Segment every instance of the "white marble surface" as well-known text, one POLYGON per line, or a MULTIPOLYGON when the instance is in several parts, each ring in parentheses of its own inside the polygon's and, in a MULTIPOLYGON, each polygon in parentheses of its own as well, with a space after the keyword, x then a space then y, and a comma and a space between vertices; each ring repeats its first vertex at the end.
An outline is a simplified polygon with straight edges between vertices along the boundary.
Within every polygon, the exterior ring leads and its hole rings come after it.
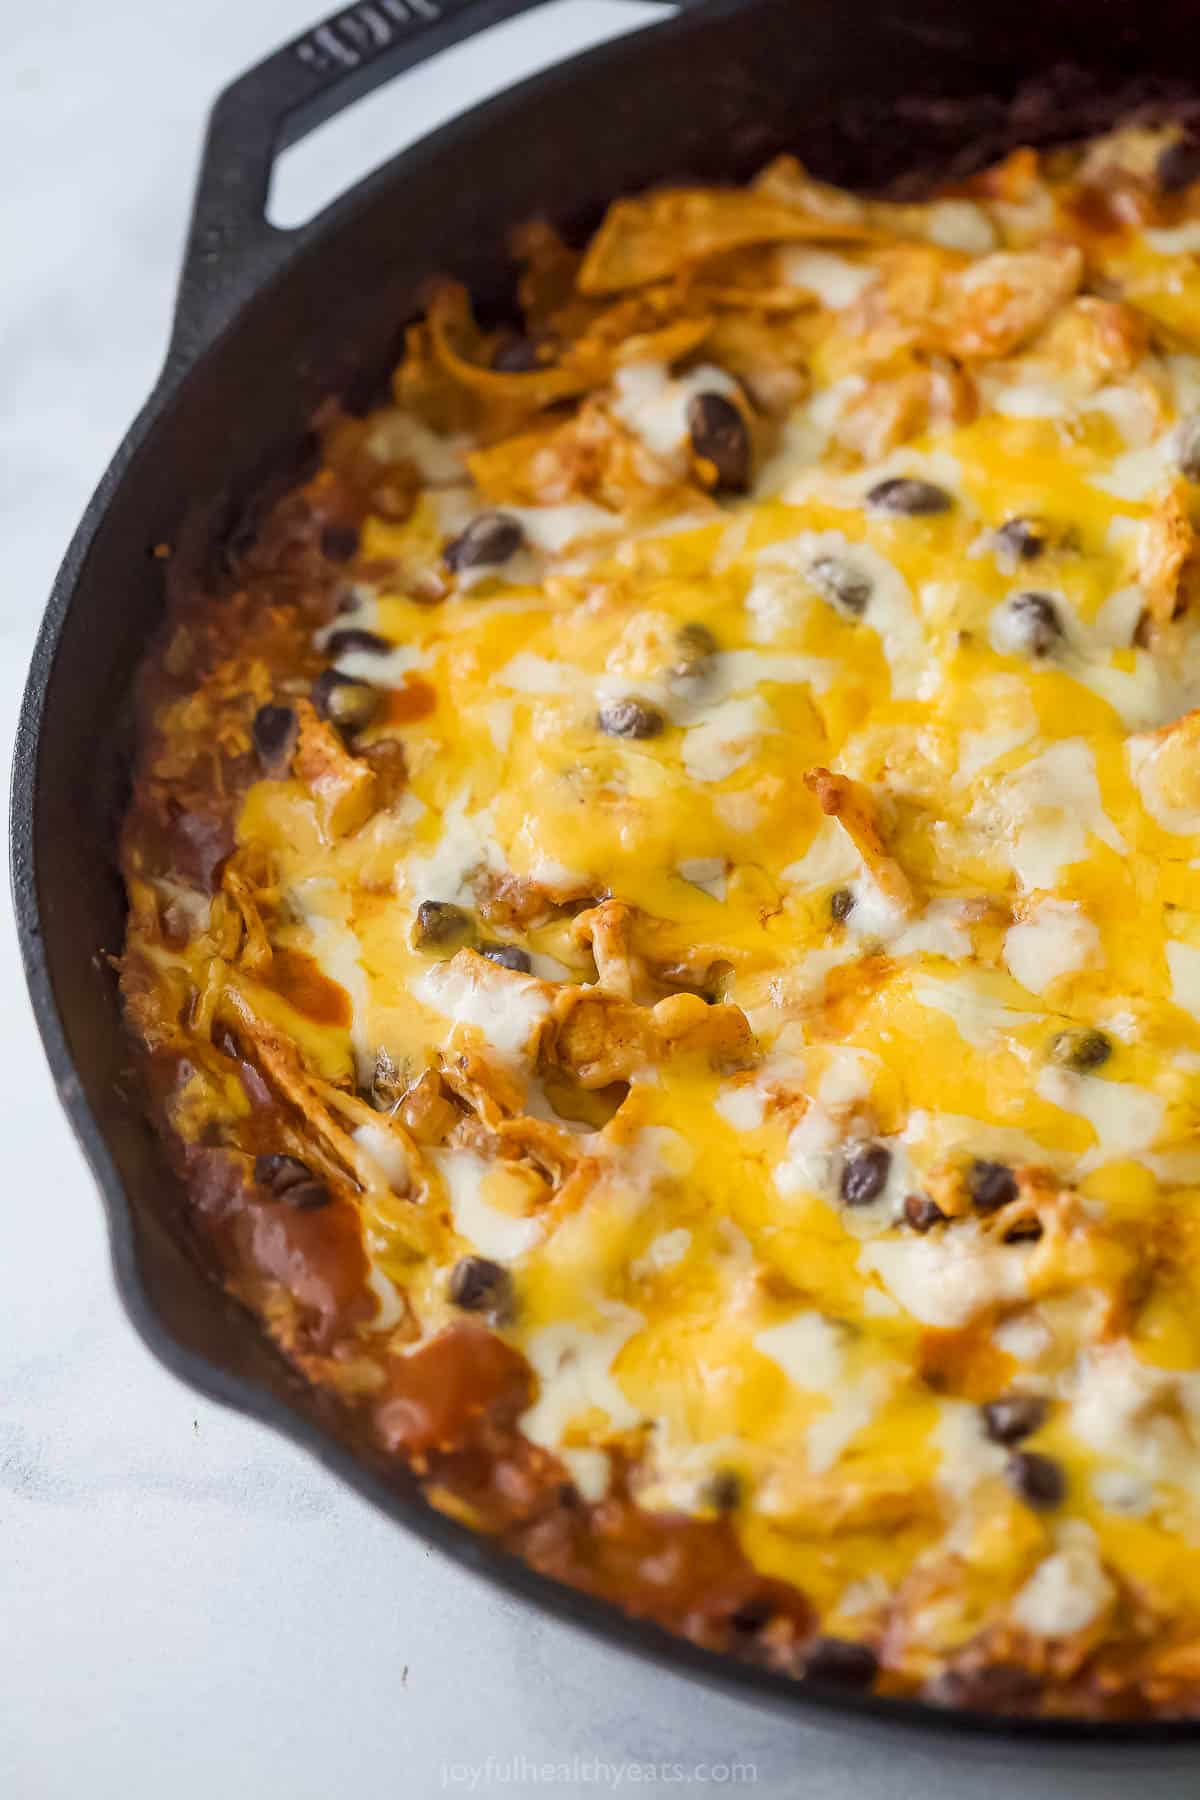
MULTIPOLYGON (((416 1799, 457 1790, 551 1796, 719 1790, 721 1780, 648 1779, 641 1765, 751 1764, 754 1794, 888 1800, 893 1796, 1125 1796, 1135 1779, 1145 1800, 1181 1793, 1196 1778, 1143 1753, 1057 1757, 1033 1777, 1004 1748, 906 1737, 889 1744, 767 1715, 644 1668, 516 1607, 410 1540, 283 1441, 193 1396, 151 1361, 120 1314, 111 1287, 99 1207, 44 1074, 8 929, 0 953, 0 1141, 4 1229, 0 1268, 0 1794, 6 1800, 263 1800, 416 1799), (574 1774, 541 1770, 580 1757, 574 1774)), ((0 503, 6 575, 0 595, 0 701, 9 734, 40 609, 63 544, 162 355, 195 157, 207 103, 224 80, 313 19, 304 0, 201 0, 186 8, 143 0, 46 0, 9 18, 0 43, 0 396, 0 503)), ((290 216, 469 101, 588 40, 641 23, 650 10, 629 0, 569 0, 448 58, 367 106, 346 130, 293 154, 277 203, 290 216)))

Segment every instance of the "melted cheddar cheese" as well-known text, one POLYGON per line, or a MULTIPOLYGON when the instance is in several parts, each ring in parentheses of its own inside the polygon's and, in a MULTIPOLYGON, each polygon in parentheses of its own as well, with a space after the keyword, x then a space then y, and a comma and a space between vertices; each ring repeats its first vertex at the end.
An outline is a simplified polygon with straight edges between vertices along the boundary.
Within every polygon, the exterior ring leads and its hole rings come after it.
POLYGON ((618 203, 582 260, 538 235, 522 297, 543 350, 511 373, 452 288, 414 332, 390 408, 333 426, 303 505, 324 521, 354 500, 354 547, 311 604, 278 581, 263 604, 301 620, 279 653, 261 636, 232 644, 155 687, 147 781, 168 787, 224 731, 241 762, 214 899, 130 832, 126 995, 144 1043, 226 1044, 287 1113, 277 1145, 249 1131, 263 1095, 207 1049, 174 1075, 165 1122, 183 1143, 227 1146, 252 1187, 268 1148, 292 1154, 356 1220, 372 1299, 332 1354, 306 1343, 303 1283, 240 1283, 311 1376, 359 1397, 379 1384, 369 1346, 412 1359, 474 1307, 531 1372, 516 1428, 594 1508, 619 1489, 643 1513, 727 1521, 749 1566, 806 1594, 824 1639, 868 1646, 886 1687, 970 1699, 954 1671, 1024 1669, 1050 1708, 1093 1710, 1102 1687, 1163 1711, 1194 1705, 1200 1671, 1200 793, 1200 559, 1200 193, 1164 194, 1153 173, 1171 134, 1137 129, 1040 160, 1029 151, 925 206, 856 201, 780 163, 747 192, 666 193, 618 203), (270 706, 300 733, 274 767, 245 760, 270 706), (367 690, 370 713, 335 731, 337 694, 367 690), (705 408, 746 460, 732 474, 705 408))

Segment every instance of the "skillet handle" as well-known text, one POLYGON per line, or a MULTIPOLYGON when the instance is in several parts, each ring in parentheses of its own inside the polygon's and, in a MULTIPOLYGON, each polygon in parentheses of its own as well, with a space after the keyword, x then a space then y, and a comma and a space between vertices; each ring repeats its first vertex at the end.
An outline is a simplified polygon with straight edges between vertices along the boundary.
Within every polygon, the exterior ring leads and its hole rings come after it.
POLYGON ((267 222, 265 208, 272 166, 279 152, 382 83, 499 22, 532 10, 544 0, 357 0, 252 67, 220 94, 209 119, 176 303, 168 361, 177 367, 189 363, 226 323, 244 296, 287 258, 304 231, 283 231, 267 222))

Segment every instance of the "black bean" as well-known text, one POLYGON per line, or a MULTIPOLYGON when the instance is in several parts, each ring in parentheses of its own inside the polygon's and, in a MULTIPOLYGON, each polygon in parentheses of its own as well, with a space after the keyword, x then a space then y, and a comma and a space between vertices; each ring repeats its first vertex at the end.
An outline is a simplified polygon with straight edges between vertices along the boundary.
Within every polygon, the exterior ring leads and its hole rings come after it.
POLYGON ((877 510, 907 516, 920 517, 937 515, 951 510, 954 504, 952 496, 942 488, 930 482, 915 478, 893 477, 876 484, 867 494, 867 503, 877 510))
POLYGON ((328 1188, 322 1183, 312 1180, 288 1188, 281 1197, 291 1207, 302 1210, 311 1210, 330 1204, 331 1197, 328 1188))
POLYGON ((718 653, 717 640, 705 625, 694 622, 683 625, 675 636, 675 659, 667 670, 667 679, 675 685, 686 685, 705 681, 712 672, 713 660, 718 653))
POLYGON ((995 534, 997 545, 1008 551, 1016 561, 1032 561, 1041 556, 1047 548, 1049 533, 1043 522, 1029 516, 1017 516, 1005 522, 995 534))
POLYGON ((1006 605, 1015 627, 1015 634, 1022 648, 1033 657, 1042 657, 1049 653, 1063 636, 1063 628, 1054 600, 1047 594, 1029 591, 1011 596, 1006 605))
POLYGON ((1200 483, 1200 413, 1181 422, 1176 435, 1176 460, 1181 471, 1188 480, 1200 483))
POLYGON ((831 917, 835 923, 843 923, 851 913, 856 903, 856 897, 850 888, 839 888, 832 893, 829 904, 831 917))
POLYGON ((308 1166, 299 1159, 285 1153, 273 1153, 256 1156, 254 1174, 256 1181, 279 1195, 289 1187, 312 1179, 312 1173, 308 1166))
POLYGON ((649 703, 634 697, 627 697, 604 704, 597 716, 597 723, 601 731, 611 736, 634 739, 648 739, 659 735, 665 726, 662 713, 649 703))
POLYGON ((469 935, 472 925, 470 915, 461 908, 451 903, 426 899, 419 904, 412 936, 413 948, 423 949, 460 943, 469 935))
POLYGON ((916 1231, 924 1233, 937 1224, 945 1222, 946 1216, 932 1198, 922 1193, 911 1193, 905 1197, 904 1214, 906 1222, 916 1231))
POLYGON ((746 1601, 729 1615, 729 1622, 734 1631, 743 1635, 757 1634, 769 1624, 774 1615, 774 1609, 770 1601, 762 1598, 757 1598, 746 1601))
POLYGON ((360 538, 358 529, 351 525, 332 523, 323 527, 320 536, 320 547, 323 555, 332 561, 345 562, 354 557, 359 549, 360 538))
POLYGON ((1008 1166, 992 1161, 976 1158, 967 1170, 967 1185, 973 1204, 978 1211, 986 1214, 996 1211, 1016 1198, 1018 1190, 1015 1178, 1008 1166))
POLYGON ((1111 1039, 1099 1029, 1087 1028, 1060 1032, 1051 1040, 1050 1053, 1054 1061, 1077 1072, 1083 1073, 1099 1068, 1110 1058, 1113 1048, 1111 1039))
POLYGON ((492 1260, 477 1256, 466 1256, 455 1264, 449 1275, 448 1292, 450 1301, 462 1310, 488 1313, 499 1319, 509 1316, 512 1309, 512 1280, 508 1271, 492 1260))
POLYGON ((503 373, 527 373, 544 366, 538 352, 538 346, 532 339, 522 336, 507 339, 497 347, 492 358, 492 368, 503 373))
POLYGON ((997 1444, 1012 1445, 1035 1433, 1045 1421, 1048 1409, 1046 1400, 1041 1396, 1012 1392, 985 1404, 981 1409, 985 1432, 989 1439, 997 1444))
POLYGON ((1190 132, 1184 132, 1164 148, 1157 158, 1155 171, 1158 188, 1167 193, 1180 193, 1200 178, 1200 139, 1190 132))
POLYGON ((843 1202, 851 1207, 868 1204, 875 1200, 884 1189, 891 1164, 891 1154, 883 1145, 865 1145, 846 1157, 841 1176, 840 1191, 843 1202))
POLYGON ((688 663, 710 658, 718 652, 718 643, 712 631, 702 623, 693 621, 683 624, 675 636, 681 660, 688 663))
POLYGON ((737 1508, 742 1499, 742 1482, 735 1470, 717 1470, 704 1484, 701 1493, 701 1503, 720 1512, 731 1512, 737 1508))
POLYGON ((968 1709, 1001 1713, 1023 1712, 1030 1709, 1039 1696, 1040 1689, 1037 1677, 1022 1666, 997 1662, 980 1666, 945 1670, 928 1683, 923 1691, 923 1698, 931 1704, 958 1710, 968 1709))
POLYGON ((744 492, 749 485, 751 472, 751 439, 746 420, 736 405, 725 394, 709 391, 692 396, 687 407, 687 422, 693 451, 699 459, 712 465, 715 472, 715 485, 718 490, 744 492))
POLYGON ((329 1190, 302 1161, 287 1154, 276 1153, 257 1156, 255 1163, 255 1181, 268 1188, 274 1197, 293 1207, 306 1210, 326 1205, 330 1200, 329 1190))
POLYGON ((387 1050, 381 1046, 377 1051, 369 1095, 371 1103, 377 1110, 390 1112, 396 1107, 403 1095, 406 1085, 400 1071, 387 1050))
POLYGON ((817 1636, 809 1647, 804 1667, 805 1679, 845 1688, 867 1688, 874 1682, 879 1666, 877 1655, 867 1644, 833 1636, 817 1636))
POLYGON ((259 708, 252 723, 252 739, 257 756, 265 771, 276 776, 286 774, 298 739, 298 719, 293 709, 287 706, 267 704, 259 708))
POLYGON ((532 961, 528 952, 516 945, 496 942, 479 944, 479 953, 490 961, 516 972, 529 973, 532 968, 532 961))
POLYGON ((808 568, 809 579, 824 597, 856 618, 863 614, 872 595, 872 583, 869 577, 838 557, 824 554, 814 559, 808 568))
POLYGON ((317 679, 312 688, 313 703, 320 714, 346 732, 356 732, 369 724, 378 710, 382 697, 379 691, 368 683, 342 674, 334 669, 327 669, 317 679))
POLYGON ((340 656, 357 651, 380 655, 388 653, 392 647, 389 640, 374 632, 360 627, 345 627, 337 630, 331 634, 326 643, 326 654, 335 660, 340 656))
POLYGON ((1030 1451, 1016 1451, 1009 1457, 1005 1471, 1007 1480, 1018 1497, 1035 1510, 1052 1510, 1062 1503, 1066 1493, 1066 1479, 1060 1464, 1045 1455, 1030 1451))
POLYGON ((445 563, 452 571, 499 566, 509 560, 524 544, 524 530, 519 520, 503 511, 479 514, 461 533, 447 544, 443 553, 445 563))

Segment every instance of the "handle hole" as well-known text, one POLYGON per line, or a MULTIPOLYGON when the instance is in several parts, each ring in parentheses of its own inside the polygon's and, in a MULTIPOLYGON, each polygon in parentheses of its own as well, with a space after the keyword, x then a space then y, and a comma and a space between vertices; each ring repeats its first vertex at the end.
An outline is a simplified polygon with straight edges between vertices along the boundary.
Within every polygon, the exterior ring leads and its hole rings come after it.
POLYGON ((557 0, 531 13, 495 25, 396 78, 335 116, 280 154, 273 167, 266 210, 271 225, 291 230, 303 225, 369 173, 432 130, 481 101, 572 54, 624 34, 662 17, 662 6, 646 0, 557 0))

